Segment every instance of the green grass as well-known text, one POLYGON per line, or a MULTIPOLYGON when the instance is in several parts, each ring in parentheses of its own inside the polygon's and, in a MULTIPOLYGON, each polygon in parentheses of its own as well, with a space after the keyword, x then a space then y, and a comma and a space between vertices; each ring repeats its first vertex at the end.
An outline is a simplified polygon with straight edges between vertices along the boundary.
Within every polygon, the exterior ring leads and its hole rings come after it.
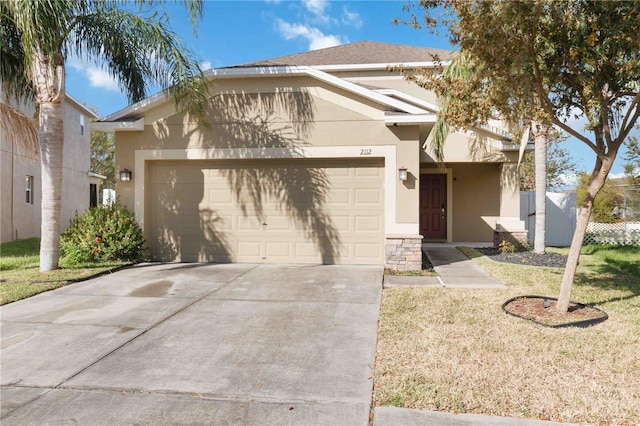
MULTIPOLYGON (((573 288, 572 300, 594 305, 608 313, 610 319, 593 327, 552 329, 504 314, 500 306, 510 297, 527 294, 558 296, 563 268, 547 268, 499 263, 470 248, 461 249, 484 269, 507 286, 506 290, 453 289, 413 287, 384 289, 381 305, 375 373, 375 404, 460 413, 473 413, 592 424, 635 424, 640 416, 637 385, 640 381, 640 281, 638 271, 639 247, 584 247, 573 288)), ((549 251, 567 254, 569 249, 553 249, 549 251)))
POLYGON ((0 245, 0 271, 7 271, 22 268, 32 264, 38 263, 39 259, 39 246, 40 240, 37 238, 32 238, 24 240, 12 242, 8 242, 0 245))
POLYGON ((640 246, 608 246, 590 245, 583 247, 582 254, 593 255, 605 262, 607 267, 612 268, 610 267, 616 268, 622 272, 634 276, 640 276, 640 246))
POLYGON ((72 265, 62 260, 60 264, 60 268, 54 271, 43 273, 39 272, 39 246, 40 240, 36 238, 0 244, 0 269, 2 273, 0 277, 0 305, 19 300, 78 281, 83 280, 126 265, 124 262, 116 262, 93 264, 72 265))

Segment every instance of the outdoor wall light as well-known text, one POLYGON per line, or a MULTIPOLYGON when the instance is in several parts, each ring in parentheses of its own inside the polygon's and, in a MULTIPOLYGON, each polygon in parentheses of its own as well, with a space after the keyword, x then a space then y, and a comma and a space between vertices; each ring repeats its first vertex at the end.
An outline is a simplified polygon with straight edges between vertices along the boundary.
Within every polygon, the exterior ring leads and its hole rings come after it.
POLYGON ((399 171, 399 180, 402 181, 406 181, 408 178, 408 173, 407 168, 403 167, 399 168, 398 173, 399 171))
POLYGON ((119 172, 119 178, 121 182, 127 182, 131 181, 132 177, 132 172, 129 170, 125 168, 119 172))

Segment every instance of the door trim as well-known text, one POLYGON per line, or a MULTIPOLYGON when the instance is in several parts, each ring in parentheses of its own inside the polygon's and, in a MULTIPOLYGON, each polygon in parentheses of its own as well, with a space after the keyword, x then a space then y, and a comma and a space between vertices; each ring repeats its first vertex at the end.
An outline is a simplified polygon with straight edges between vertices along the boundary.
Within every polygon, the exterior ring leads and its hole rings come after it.
POLYGON ((444 170, 440 168, 420 168, 420 174, 446 174, 446 188, 447 218, 447 231, 446 242, 448 243, 453 242, 452 235, 453 237, 453 175, 452 168, 445 168, 444 170))

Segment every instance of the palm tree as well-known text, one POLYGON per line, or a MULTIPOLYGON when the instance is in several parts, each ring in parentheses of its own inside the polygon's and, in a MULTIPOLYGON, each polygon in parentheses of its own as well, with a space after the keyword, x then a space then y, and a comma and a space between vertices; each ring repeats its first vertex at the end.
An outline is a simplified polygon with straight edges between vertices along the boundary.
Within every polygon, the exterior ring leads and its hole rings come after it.
MULTIPOLYGON (((62 103, 65 97, 65 61, 71 54, 93 62, 109 72, 118 82, 121 89, 132 103, 145 98, 150 84, 158 84, 172 97, 177 107, 199 118, 203 117, 207 100, 206 81, 195 57, 169 28, 167 15, 159 12, 157 6, 164 1, 64 0, 2 0, 0 4, 0 73, 5 99, 13 98, 23 102, 34 101, 38 109, 38 140, 41 156, 42 194, 42 216, 40 262, 40 272, 52 271, 58 267, 59 247, 59 227, 62 185, 63 121, 62 103)), ((189 14, 194 32, 202 13, 202 0, 182 1, 189 14)), ((3 116, 12 112, 3 106, 3 116)))

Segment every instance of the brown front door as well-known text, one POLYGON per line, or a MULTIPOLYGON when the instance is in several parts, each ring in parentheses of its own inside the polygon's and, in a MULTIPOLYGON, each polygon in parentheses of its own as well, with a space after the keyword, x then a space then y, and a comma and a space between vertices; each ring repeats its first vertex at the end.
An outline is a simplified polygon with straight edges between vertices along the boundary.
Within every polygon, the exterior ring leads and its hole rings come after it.
POLYGON ((446 174, 426 174, 421 176, 420 181, 420 231, 425 240, 446 240, 447 236, 446 209, 446 174))

